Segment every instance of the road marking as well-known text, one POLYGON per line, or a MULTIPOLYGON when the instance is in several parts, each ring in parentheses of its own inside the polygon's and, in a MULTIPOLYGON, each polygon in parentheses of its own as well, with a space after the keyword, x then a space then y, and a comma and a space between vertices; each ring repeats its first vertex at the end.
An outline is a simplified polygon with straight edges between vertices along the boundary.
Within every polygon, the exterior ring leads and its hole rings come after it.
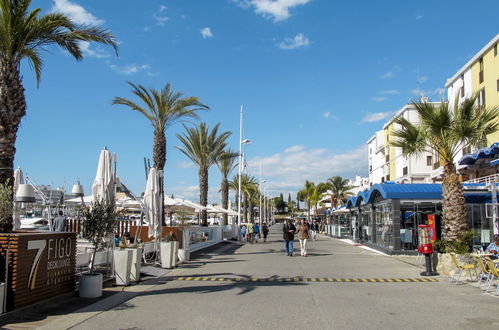
POLYGON ((275 277, 265 278, 243 277, 217 277, 209 276, 187 277, 184 276, 180 277, 168 277, 167 281, 202 281, 225 282, 280 282, 278 283, 287 282, 307 283, 312 282, 328 282, 351 283, 431 283, 438 282, 438 279, 434 278, 318 278, 314 277, 310 278, 304 277, 275 277))

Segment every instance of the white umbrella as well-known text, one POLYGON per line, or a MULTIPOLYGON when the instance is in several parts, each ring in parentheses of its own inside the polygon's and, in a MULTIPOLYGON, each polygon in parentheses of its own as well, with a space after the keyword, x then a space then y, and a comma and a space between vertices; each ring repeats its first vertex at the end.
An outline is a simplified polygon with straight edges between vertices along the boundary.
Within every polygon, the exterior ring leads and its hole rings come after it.
POLYGON ((101 151, 96 176, 94 182, 92 186, 92 202, 95 203, 95 202, 108 203, 114 202, 115 194, 114 179, 114 175, 112 167, 112 157, 110 151, 105 149, 101 151))
POLYGON ((160 190, 160 176, 156 168, 150 168, 147 183, 146 190, 144 194, 144 198, 145 212, 146 218, 149 225, 148 235, 149 237, 153 236, 156 240, 160 237, 161 233, 161 211, 162 213, 160 190))
MULTIPOLYGON (((24 176, 22 171, 20 167, 18 167, 14 172, 14 196, 16 196, 17 190, 20 184, 24 184, 24 176)), ((20 211, 17 204, 15 204, 13 218, 13 222, 14 230, 18 230, 21 228, 20 211)))
POLYGON ((189 208, 196 210, 204 210, 209 209, 206 207, 196 203, 189 200, 184 200, 179 198, 175 198, 176 202, 177 201, 181 204, 189 208))

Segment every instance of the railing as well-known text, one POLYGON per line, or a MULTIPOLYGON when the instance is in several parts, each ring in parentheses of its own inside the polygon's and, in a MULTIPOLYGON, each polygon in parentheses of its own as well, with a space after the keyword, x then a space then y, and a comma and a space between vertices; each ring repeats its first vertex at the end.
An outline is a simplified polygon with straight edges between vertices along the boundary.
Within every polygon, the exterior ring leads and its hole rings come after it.
POLYGON ((465 183, 483 183, 487 184, 493 182, 499 182, 499 173, 498 173, 491 175, 477 178, 471 179, 464 182, 465 183))
MULTIPOLYGON (((117 222, 115 235, 116 234, 120 236, 120 237, 124 235, 126 233, 131 231, 131 227, 134 226, 138 226, 139 224, 139 220, 118 220, 117 222)), ((68 219, 67 226, 67 231, 72 232, 81 233, 82 231, 82 221, 84 220, 78 219, 68 219)))

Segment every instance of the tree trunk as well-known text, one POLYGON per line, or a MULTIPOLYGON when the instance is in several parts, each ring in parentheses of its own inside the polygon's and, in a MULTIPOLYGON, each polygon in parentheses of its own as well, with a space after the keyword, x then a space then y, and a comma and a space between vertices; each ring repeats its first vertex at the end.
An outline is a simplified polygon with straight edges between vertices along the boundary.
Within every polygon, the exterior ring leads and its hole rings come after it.
MULTIPOLYGON (((199 171, 199 177, 200 199, 200 204, 204 206, 207 206, 208 192, 208 168, 200 168, 199 171)), ((201 218, 202 226, 208 226, 207 217, 207 211, 203 210, 201 214, 201 218)))
POLYGON ((154 166, 158 171, 163 171, 162 177, 160 181, 160 195, 163 202, 161 205, 162 210, 161 211, 162 217, 161 221, 163 226, 166 226, 166 217, 164 205, 164 175, 165 177, 164 169, 166 162, 166 139, 164 131, 156 128, 154 131, 153 154, 153 158, 154 166))
MULTIPOLYGON (((222 206, 224 209, 228 209, 229 189, 229 184, 227 178, 223 178, 222 181, 221 185, 222 201, 222 206)), ((228 214, 226 213, 224 214, 223 215, 223 221, 222 225, 224 226, 228 224, 228 214)))
POLYGON ((254 223, 254 207, 252 198, 250 198, 249 203, 249 208, 250 222, 253 223, 254 223))
MULTIPOLYGON (((17 137, 17 133, 21 119, 26 115, 26 104, 23 85, 19 70, 19 63, 0 60, 0 183, 13 187, 14 158, 16 150, 15 146, 17 137)), ((0 232, 10 232, 13 227, 12 213, 4 216, 0 224, 0 232)))
POLYGON ((449 241, 454 241, 461 238, 469 229, 463 189, 456 171, 455 165, 452 163, 447 163, 444 167, 444 173, 442 186, 443 196, 443 218, 444 238, 449 241))

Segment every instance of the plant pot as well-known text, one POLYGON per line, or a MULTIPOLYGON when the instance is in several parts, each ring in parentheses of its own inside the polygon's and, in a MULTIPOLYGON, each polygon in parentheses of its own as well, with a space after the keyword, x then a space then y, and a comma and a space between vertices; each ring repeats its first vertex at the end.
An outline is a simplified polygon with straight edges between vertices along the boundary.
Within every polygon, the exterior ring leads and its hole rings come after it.
POLYGON ((115 274, 116 282, 117 285, 130 285, 130 275, 132 264, 133 251, 130 249, 115 249, 114 252, 115 274))
POLYGON ((179 249, 178 252, 178 257, 180 262, 184 262, 189 260, 190 258, 190 250, 188 249, 179 249))
MULTIPOLYGON (((175 246, 175 242, 171 241, 172 242, 161 242, 160 244, 160 248, 161 264, 162 268, 174 268, 176 259, 175 253, 176 251, 175 246)), ((177 244, 178 246, 178 241, 177 244)))
POLYGON ((80 276, 79 287, 79 296, 83 298, 96 298, 102 296, 102 274, 98 273, 92 274, 83 274, 80 276))
POLYGON ((132 253, 132 260, 130 276, 130 280, 133 282, 138 282, 140 279, 140 273, 142 261, 142 255, 143 249, 141 248, 131 248, 133 249, 128 249, 133 252, 132 253))

